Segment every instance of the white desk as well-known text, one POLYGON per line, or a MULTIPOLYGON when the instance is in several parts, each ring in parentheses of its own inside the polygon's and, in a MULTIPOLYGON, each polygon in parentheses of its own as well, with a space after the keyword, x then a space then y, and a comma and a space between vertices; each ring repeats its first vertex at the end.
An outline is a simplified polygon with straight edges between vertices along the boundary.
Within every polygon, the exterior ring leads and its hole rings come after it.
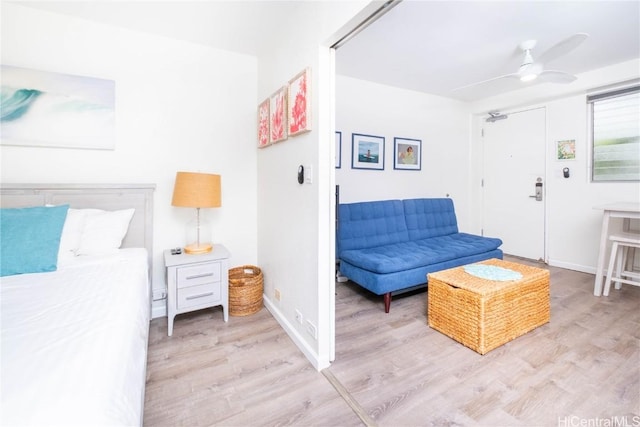
POLYGON ((593 207, 596 209, 603 210, 603 216, 600 243, 595 280, 594 289, 594 296, 600 296, 603 288, 603 275, 605 256, 609 234, 609 224, 611 218, 636 219, 640 219, 640 203, 630 202, 616 202, 593 207))

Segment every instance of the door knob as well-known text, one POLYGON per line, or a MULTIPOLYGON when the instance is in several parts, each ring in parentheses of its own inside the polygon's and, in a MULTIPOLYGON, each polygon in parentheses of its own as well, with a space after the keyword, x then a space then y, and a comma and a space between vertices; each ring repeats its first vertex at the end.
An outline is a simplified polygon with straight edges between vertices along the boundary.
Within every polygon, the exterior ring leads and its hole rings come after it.
POLYGON ((541 178, 538 178, 538 182, 536 182, 535 187, 535 193, 536 194, 528 196, 531 198, 535 198, 537 202, 538 201, 542 201, 543 200, 542 189, 542 185, 543 185, 540 179, 541 178))

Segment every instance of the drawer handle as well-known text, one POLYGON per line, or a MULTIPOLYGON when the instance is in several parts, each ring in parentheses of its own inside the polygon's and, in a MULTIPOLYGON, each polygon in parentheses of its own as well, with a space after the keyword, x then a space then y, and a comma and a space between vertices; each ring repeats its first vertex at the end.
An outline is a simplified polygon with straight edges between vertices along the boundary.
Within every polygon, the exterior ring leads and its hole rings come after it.
POLYGON ((187 295, 186 300, 191 300, 196 299, 213 295, 213 292, 210 292, 206 293, 196 295, 188 296, 187 295))
POLYGON ((207 273, 205 273, 191 276, 187 276, 186 279, 189 280, 205 277, 208 277, 213 276, 213 273, 211 272, 207 273))

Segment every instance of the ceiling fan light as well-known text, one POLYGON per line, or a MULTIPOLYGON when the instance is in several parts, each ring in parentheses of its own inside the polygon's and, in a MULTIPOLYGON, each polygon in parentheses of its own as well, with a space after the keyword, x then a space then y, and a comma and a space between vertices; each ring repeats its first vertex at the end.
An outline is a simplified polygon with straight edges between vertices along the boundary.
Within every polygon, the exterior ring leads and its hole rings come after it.
POLYGON ((523 82, 527 82, 535 80, 538 76, 538 74, 534 73, 526 73, 528 74, 523 74, 520 78, 521 81, 523 82))

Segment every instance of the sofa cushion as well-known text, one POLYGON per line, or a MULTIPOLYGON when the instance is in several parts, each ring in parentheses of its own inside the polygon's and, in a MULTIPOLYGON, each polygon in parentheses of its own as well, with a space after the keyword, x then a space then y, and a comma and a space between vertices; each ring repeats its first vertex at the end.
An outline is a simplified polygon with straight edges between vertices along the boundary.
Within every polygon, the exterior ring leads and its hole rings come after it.
POLYGON ((363 202, 339 205, 339 222, 337 231, 338 257, 344 250, 370 248, 408 241, 409 237, 405 221, 403 203, 399 200, 387 200, 383 201, 363 202))
POLYGON ((423 198, 419 199, 408 199, 403 201, 406 223, 410 240, 416 240, 453 234, 458 232, 457 221, 454 206, 452 199, 446 198, 423 198))
POLYGON ((375 273, 386 274, 441 263, 454 259, 476 255, 495 250, 503 243, 500 239, 479 236, 463 233, 454 234, 412 241, 408 241, 361 249, 344 250, 341 254, 341 259, 355 266, 375 273))
POLYGON ((441 263, 431 264, 413 269, 400 271, 386 274, 380 274, 371 272, 352 265, 347 262, 341 262, 340 267, 340 271, 348 278, 362 287, 378 295, 382 295, 388 292, 400 291, 424 284, 428 279, 427 274, 433 272, 448 269, 481 261, 492 258, 502 259, 503 255, 500 249, 495 250, 477 255, 461 258, 454 259, 441 263))

